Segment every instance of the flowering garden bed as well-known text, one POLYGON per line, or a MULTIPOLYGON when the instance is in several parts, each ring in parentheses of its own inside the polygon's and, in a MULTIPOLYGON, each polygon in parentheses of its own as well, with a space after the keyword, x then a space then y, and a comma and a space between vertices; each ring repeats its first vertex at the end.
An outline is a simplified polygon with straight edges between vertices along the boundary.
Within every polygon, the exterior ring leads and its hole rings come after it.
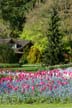
POLYGON ((3 103, 33 103, 44 103, 42 102, 51 103, 63 103, 72 102, 72 68, 67 68, 65 69, 56 69, 48 71, 39 71, 34 73, 30 72, 29 73, 25 72, 14 72, 14 73, 10 71, 1 70, 0 74, 3 76, 0 78, 0 104, 3 103))

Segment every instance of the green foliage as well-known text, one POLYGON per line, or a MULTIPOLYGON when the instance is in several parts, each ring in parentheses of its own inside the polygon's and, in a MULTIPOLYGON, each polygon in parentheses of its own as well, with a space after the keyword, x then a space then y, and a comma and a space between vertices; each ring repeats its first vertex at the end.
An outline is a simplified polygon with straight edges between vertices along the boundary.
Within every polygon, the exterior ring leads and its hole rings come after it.
POLYGON ((43 62, 47 65, 52 65, 59 64, 65 61, 64 60, 63 57, 64 59, 63 54, 63 47, 62 38, 62 34, 60 28, 60 20, 59 15, 57 10, 56 5, 52 7, 50 18, 49 26, 47 34, 48 42, 47 48, 46 48, 44 53, 43 54, 43 62))
POLYGON ((1 0, 0 3, 0 9, 1 13, 0 11, 2 17, 5 21, 9 21, 10 22, 11 30, 12 28, 11 36, 13 36, 17 37, 19 35, 15 33, 18 32, 18 34, 20 30, 21 32, 23 23, 25 23, 26 17, 26 12, 27 14, 28 10, 31 10, 31 7, 32 9, 36 0, 11 0, 13 1, 9 0, 1 0))
POLYGON ((39 63, 40 61, 40 51, 36 48, 35 47, 31 47, 29 54, 27 58, 28 62, 29 63, 33 64, 34 63, 39 63))
POLYGON ((6 22, 2 19, 0 19, 0 38, 5 38, 9 37, 11 32, 9 23, 6 22))
POLYGON ((35 23, 31 21, 31 23, 29 22, 25 24, 22 34, 19 36, 23 39, 25 39, 30 40, 34 42, 34 46, 40 50, 42 52, 45 48, 47 43, 46 39, 47 40, 46 36, 45 35, 46 28, 45 27, 47 26, 44 26, 45 22, 45 20, 41 20, 40 22, 39 18, 35 23))
POLYGON ((28 44, 24 49, 23 52, 23 54, 19 61, 20 64, 27 64, 28 63, 27 58, 29 51, 30 49, 28 44))
POLYGON ((64 43, 64 49, 65 55, 64 53, 65 58, 65 62, 68 63, 68 62, 72 62, 72 40, 70 40, 64 43))
MULTIPOLYGON (((48 23, 48 15, 46 9, 43 9, 43 7, 40 7, 43 5, 44 7, 44 4, 42 4, 42 5, 37 8, 33 9, 32 12, 31 12, 27 15, 27 19, 23 29, 23 31, 20 35, 20 38, 30 40, 34 42, 34 47, 38 48, 40 51, 41 52, 46 48, 47 40, 46 33, 48 25, 47 21, 48 23)), ((36 1, 38 2, 39 0, 36 1)))
MULTIPOLYGON (((0 96, 0 104, 4 104, 4 105, 9 104, 10 105, 11 104, 12 105, 12 104, 16 104, 14 105, 16 107, 15 105, 17 104, 18 105, 18 108, 21 103, 23 108, 23 102, 24 104, 35 104, 35 103, 39 105, 40 103, 42 105, 41 108, 45 107, 45 106, 43 106, 43 105, 45 105, 45 104, 51 104, 52 103, 52 106, 51 107, 53 108, 56 108, 56 105, 57 105, 57 108, 60 108, 60 107, 58 107, 61 104, 65 106, 66 103, 66 106, 67 106, 67 102, 68 104, 71 104, 72 101, 70 97, 68 97, 62 100, 60 97, 56 97, 56 98, 50 96, 50 97, 44 97, 44 96, 41 96, 41 97, 36 97, 34 96, 34 97, 29 96, 24 98, 24 99, 19 96, 16 96, 16 94, 12 95, 5 94, 5 97, 2 97, 2 95, 0 96), (52 107, 53 106, 53 103, 55 107, 52 107), (44 104, 41 103, 44 103, 44 104), (57 104, 55 105, 55 104, 57 104), (19 104, 19 105, 18 105, 19 104), (43 107, 42 107, 43 106, 43 107)), ((32 106, 33 107, 33 105, 32 106)), ((25 106, 25 105, 24 105, 25 106)), ((4 108, 4 107, 3 107, 4 108)), ((65 108, 66 108, 66 107, 65 108)), ((69 107, 68 108, 69 108, 69 107)))
MULTIPOLYGON (((59 14, 61 17, 61 21, 62 25, 61 26, 62 30, 65 34, 63 35, 67 35, 68 39, 70 37, 72 37, 72 27, 71 23, 72 25, 71 13, 72 7, 71 9, 72 1, 72 0, 67 1, 69 0, 46 0, 45 3, 35 8, 30 12, 27 14, 27 19, 23 29, 23 31, 20 36, 20 38, 26 39, 34 41, 35 45, 35 47, 39 48, 39 49, 41 52, 44 51, 45 47, 46 49, 47 42, 46 31, 47 33, 48 24, 49 16, 48 18, 49 14, 49 11, 48 11, 51 7, 49 6, 55 2, 53 1, 57 1, 58 10, 59 14), (67 14, 66 12, 67 9, 67 14)), ((36 0, 39 1, 41 0, 36 0)))
POLYGON ((12 63, 16 62, 16 59, 14 51, 7 45, 5 44, 1 44, 0 47, 0 63, 12 63))
MULTIPOLYGON (((22 67, 21 65, 13 64, 0 64, 0 68, 3 69, 5 68, 5 71, 7 69, 8 71, 8 69, 12 71, 13 72, 20 71, 24 72, 22 71, 31 72, 43 71, 44 69, 44 71, 47 70, 48 71, 49 70, 63 68, 61 69, 65 68, 72 67, 72 63, 68 64, 64 64, 51 66, 46 67, 45 65, 39 65, 41 66, 37 65, 39 66, 35 66, 35 64, 33 64, 30 66, 29 64, 25 65, 22 67)), ((1 74, 1 76, 2 76, 2 75, 1 74)))
POLYGON ((5 108, 5 106, 8 108, 17 108, 15 107, 19 108, 23 108, 21 107, 29 108, 27 107, 32 108, 65 108, 63 107, 67 108, 71 108, 72 104, 72 103, 68 103, 64 104, 60 103, 58 104, 56 103, 52 104, 54 103, 50 104, 46 103, 42 104, 35 104, 37 103, 33 104, 23 104, 25 103, 21 104, 17 103, 19 104, 14 105, 10 104, 5 105, 7 104, 1 104, 1 106, 0 104, 1 108, 5 108))
MULTIPOLYGON (((64 39, 67 38, 67 41, 70 40, 68 41, 72 40, 72 17, 71 19, 72 13, 72 0, 0 0, 0 37, 4 38, 9 37, 15 37, 15 38, 19 36, 21 37, 19 38, 31 40, 35 43, 34 46, 39 49, 41 53, 44 51, 47 45, 47 39, 46 34, 48 30, 49 12, 48 10, 52 7, 49 6, 55 2, 53 1, 57 1, 58 11, 61 17, 61 21, 62 25, 61 27, 63 31, 65 36, 64 39)), ((69 60, 65 60, 65 63, 70 61, 70 62, 72 61, 71 57, 72 55, 72 51, 71 46, 67 46, 67 53, 71 56, 67 59, 69 60)), ((27 60, 24 62, 27 63, 27 60)), ((21 58, 25 58, 27 57, 23 57, 21 58)))
POLYGON ((0 63, 0 68, 11 68, 20 67, 20 64, 15 64, 17 63, 14 64, 10 63, 12 64, 4 63, 0 63))

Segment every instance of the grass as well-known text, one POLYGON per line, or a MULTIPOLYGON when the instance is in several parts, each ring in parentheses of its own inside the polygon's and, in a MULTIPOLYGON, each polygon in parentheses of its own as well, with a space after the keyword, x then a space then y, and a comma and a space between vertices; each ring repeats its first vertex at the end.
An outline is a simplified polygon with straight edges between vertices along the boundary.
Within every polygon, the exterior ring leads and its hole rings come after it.
POLYGON ((15 105, 11 105, 7 104, 9 105, 0 105, 0 108, 72 108, 72 104, 27 104, 15 105))

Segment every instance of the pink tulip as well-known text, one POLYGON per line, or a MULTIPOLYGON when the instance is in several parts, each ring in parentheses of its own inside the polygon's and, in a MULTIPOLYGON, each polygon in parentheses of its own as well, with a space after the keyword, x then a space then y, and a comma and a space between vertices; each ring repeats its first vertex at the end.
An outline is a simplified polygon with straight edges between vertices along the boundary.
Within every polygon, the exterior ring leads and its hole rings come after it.
POLYGON ((33 92, 35 88, 33 87, 35 86, 32 86, 32 90, 33 92))

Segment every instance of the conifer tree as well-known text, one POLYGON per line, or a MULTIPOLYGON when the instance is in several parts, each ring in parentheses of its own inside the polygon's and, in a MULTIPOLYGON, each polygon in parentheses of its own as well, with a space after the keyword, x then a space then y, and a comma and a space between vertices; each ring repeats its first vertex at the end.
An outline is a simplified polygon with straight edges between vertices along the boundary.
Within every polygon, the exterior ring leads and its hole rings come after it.
POLYGON ((61 63, 64 61, 63 52, 63 47, 62 38, 62 34, 60 28, 60 18, 58 12, 56 4, 55 6, 53 6, 51 11, 50 12, 50 19, 48 33, 47 32, 48 45, 43 54, 43 62, 48 65, 53 65, 61 63))

